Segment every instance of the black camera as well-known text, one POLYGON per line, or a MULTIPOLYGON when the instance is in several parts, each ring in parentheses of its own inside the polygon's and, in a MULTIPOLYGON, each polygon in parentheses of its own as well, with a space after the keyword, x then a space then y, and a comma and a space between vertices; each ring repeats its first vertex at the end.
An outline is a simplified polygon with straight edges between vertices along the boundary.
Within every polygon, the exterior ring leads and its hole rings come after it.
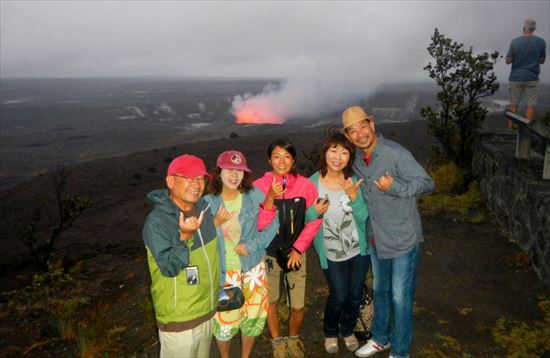
POLYGON ((316 200, 316 203, 320 203, 324 204, 329 202, 329 200, 328 195, 324 195, 326 196, 322 198, 320 197, 319 196, 316 200))

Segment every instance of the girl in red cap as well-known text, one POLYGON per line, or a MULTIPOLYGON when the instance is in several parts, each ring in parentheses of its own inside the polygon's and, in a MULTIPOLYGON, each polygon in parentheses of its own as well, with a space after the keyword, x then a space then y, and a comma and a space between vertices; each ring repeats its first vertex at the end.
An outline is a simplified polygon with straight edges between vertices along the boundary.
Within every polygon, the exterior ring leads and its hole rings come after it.
POLYGON ((240 152, 232 150, 219 154, 216 169, 211 172, 212 178, 208 186, 209 195, 205 196, 205 200, 210 203, 218 238, 218 252, 220 263, 220 292, 218 310, 214 317, 213 331, 221 357, 230 357, 230 340, 241 330, 242 351, 241 357, 249 357, 251 353, 256 337, 262 333, 266 322, 268 301, 266 283, 265 250, 275 235, 279 225, 275 211, 262 208, 260 204, 264 201, 265 195, 251 185, 250 171, 245 156, 240 152))

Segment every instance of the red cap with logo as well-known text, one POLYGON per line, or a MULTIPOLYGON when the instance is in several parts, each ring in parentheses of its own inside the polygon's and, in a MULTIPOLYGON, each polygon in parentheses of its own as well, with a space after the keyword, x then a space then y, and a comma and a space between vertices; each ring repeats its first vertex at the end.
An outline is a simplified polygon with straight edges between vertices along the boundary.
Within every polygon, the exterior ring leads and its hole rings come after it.
POLYGON ((199 158, 193 155, 188 154, 184 154, 176 158, 169 164, 166 176, 170 176, 178 174, 184 177, 190 178, 194 178, 200 176, 206 176, 210 178, 210 176, 207 171, 204 162, 199 158))
POLYGON ((222 153, 218 156, 217 163, 217 167, 224 169, 231 169, 240 170, 248 172, 251 172, 247 165, 247 162, 245 157, 241 152, 233 150, 229 150, 222 153))

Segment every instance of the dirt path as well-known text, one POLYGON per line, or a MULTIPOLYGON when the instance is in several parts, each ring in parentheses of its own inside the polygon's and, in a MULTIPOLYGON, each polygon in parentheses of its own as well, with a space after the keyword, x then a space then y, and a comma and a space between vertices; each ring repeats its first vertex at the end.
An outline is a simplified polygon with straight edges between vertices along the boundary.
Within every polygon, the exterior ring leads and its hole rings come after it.
MULTIPOLYGON (((492 331, 498 319, 504 317, 508 320, 516 320, 530 323, 536 320, 542 320, 542 314, 537 307, 538 297, 548 292, 537 279, 521 251, 500 232, 494 221, 478 224, 462 223, 450 214, 432 218, 424 218, 425 242, 421 247, 421 256, 417 282, 414 321, 414 334, 411 357, 459 357, 467 355, 474 357, 503 357, 505 353, 494 341, 492 331)), ((328 357, 323 348, 322 315, 327 293, 326 284, 314 251, 310 250, 308 254, 308 288, 306 296, 307 311, 303 331, 308 357, 328 357)), ((271 353, 267 329, 259 339, 254 352, 254 357, 268 357, 271 353)), ((346 351, 340 340, 340 353, 332 356, 354 357, 346 351)), ((213 347, 211 356, 219 357, 217 350, 213 347)), ((234 347, 232 356, 237 357, 239 350, 234 347)), ((389 356, 385 352, 380 357, 389 356)))

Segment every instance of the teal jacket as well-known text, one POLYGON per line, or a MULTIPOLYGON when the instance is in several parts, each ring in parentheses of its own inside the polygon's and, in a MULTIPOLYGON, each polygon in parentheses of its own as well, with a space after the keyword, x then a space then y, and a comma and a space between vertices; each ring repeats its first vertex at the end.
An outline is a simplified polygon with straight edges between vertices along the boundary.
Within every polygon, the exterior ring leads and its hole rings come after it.
MULTIPOLYGON (((360 253, 363 257, 369 254, 367 238, 366 239, 368 211, 361 192, 359 187, 357 198, 349 204, 352 209, 354 220, 359 239, 360 249, 360 253)), ((322 269, 327 269, 328 267, 325 244, 324 243, 323 226, 322 224, 314 239, 313 243, 319 257, 320 263, 322 269)), ((313 205, 306 211, 306 220, 319 216, 313 205)), ((315 172, 309 179, 314 183, 317 188, 319 187, 319 182, 320 172, 315 172)), ((352 177, 353 182, 357 182, 356 178, 352 177)))
MULTIPOLYGON (((158 328, 164 331, 181 331, 193 328, 212 317, 216 312, 218 296, 218 280, 219 271, 217 249, 217 238, 212 215, 206 211, 201 226, 193 235, 192 239, 185 241, 180 240, 179 228, 178 224, 180 209, 170 198, 168 190, 162 189, 150 192, 147 197, 154 207, 147 217, 143 229, 143 239, 146 247, 148 263, 151 277, 151 292, 158 328), (188 284, 187 279, 187 271, 189 266, 197 266, 199 277, 197 284, 188 284)), ((197 214, 206 208, 207 204, 205 200, 201 198, 195 206, 197 214)))
MULTIPOLYGON (((263 209, 260 204, 264 202, 265 195, 258 189, 254 187, 247 193, 243 193, 242 206, 238 217, 241 228, 241 237, 238 243, 243 243, 246 247, 248 251, 248 256, 239 256, 242 271, 248 271, 257 265, 266 254, 266 250, 276 234, 279 227, 279 222, 276 210, 271 210, 263 209), (260 231, 258 226, 263 227, 260 231)), ((220 265, 220 286, 223 286, 226 276, 226 256, 225 243, 220 225, 216 228, 218 239, 218 253, 220 265)), ((211 213, 215 216, 222 202, 221 195, 208 195, 203 198, 210 204, 211 213)))

